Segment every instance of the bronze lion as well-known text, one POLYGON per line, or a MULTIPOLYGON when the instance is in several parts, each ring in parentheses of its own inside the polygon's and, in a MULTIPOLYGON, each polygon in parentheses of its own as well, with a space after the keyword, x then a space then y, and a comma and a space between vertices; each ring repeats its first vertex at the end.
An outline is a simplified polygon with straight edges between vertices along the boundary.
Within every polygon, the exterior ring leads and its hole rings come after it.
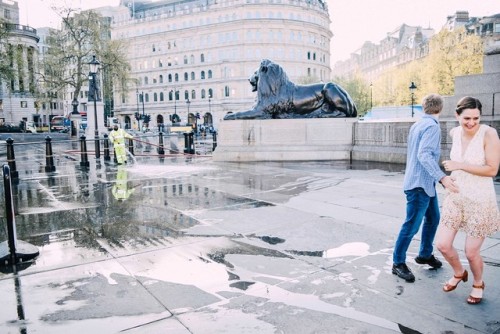
POLYGON ((306 85, 297 85, 290 81, 281 66, 267 59, 263 59, 258 69, 249 80, 252 87, 252 91, 257 91, 257 102, 251 110, 234 113, 228 113, 223 120, 248 119, 270 119, 303 118, 346 117, 356 117, 357 111, 355 104, 349 95, 343 88, 336 84, 331 82, 306 85))

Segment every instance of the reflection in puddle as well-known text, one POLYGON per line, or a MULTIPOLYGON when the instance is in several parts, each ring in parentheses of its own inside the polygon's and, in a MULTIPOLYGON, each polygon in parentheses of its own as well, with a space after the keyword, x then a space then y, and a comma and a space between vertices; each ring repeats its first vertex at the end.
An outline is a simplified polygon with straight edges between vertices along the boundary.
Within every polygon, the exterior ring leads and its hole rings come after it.
POLYGON ((339 247, 330 249, 323 251, 305 251, 287 250, 286 252, 293 254, 305 256, 317 257, 330 258, 335 258, 349 256, 354 256, 358 257, 367 256, 371 254, 369 251, 369 245, 365 243, 359 242, 355 242, 351 243, 346 243, 339 247))

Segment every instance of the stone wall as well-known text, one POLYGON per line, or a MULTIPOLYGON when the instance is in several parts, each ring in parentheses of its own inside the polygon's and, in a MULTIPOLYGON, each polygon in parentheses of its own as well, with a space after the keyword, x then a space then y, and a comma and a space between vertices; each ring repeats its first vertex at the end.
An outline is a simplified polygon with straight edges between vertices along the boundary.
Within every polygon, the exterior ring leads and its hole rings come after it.
MULTIPOLYGON (((414 122, 357 122, 354 126, 354 139, 352 151, 352 159, 360 161, 370 161, 394 163, 405 163, 406 159, 407 137, 411 126, 414 122)), ((441 120, 440 125, 442 133, 442 159, 448 158, 451 147, 451 138, 448 133, 452 128, 458 126, 457 120, 441 120)), ((482 124, 486 124, 495 127, 500 134, 500 120, 492 121, 482 121, 482 124)))
MULTIPOLYGON (((354 119, 295 119, 293 120, 247 120, 225 121, 221 123, 218 139, 218 145, 213 155, 215 161, 247 162, 254 161, 292 161, 337 160, 370 161, 389 163, 406 163, 407 138, 412 122, 367 122, 354 119)), ((440 120, 442 135, 442 159, 448 158, 451 145, 449 130, 458 125, 457 120, 440 120)), ((500 120, 487 120, 481 122, 496 128, 500 134, 500 120)))
POLYGON ((353 124, 358 121, 354 118, 318 118, 314 119, 239 120, 224 121, 220 123, 217 147, 213 155, 214 161, 286 161, 329 160, 344 160, 349 159, 352 146, 353 130, 353 124))

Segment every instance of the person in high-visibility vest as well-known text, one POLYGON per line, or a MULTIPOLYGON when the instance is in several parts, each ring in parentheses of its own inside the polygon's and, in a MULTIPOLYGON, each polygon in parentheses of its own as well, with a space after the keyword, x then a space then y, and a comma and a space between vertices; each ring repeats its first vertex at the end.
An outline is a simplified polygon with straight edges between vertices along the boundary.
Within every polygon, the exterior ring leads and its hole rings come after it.
POLYGON ((118 127, 118 125, 114 125, 113 130, 109 135, 109 139, 113 144, 117 162, 118 164, 122 164, 127 162, 127 153, 125 143, 125 137, 130 139, 134 137, 128 133, 124 130, 118 127))

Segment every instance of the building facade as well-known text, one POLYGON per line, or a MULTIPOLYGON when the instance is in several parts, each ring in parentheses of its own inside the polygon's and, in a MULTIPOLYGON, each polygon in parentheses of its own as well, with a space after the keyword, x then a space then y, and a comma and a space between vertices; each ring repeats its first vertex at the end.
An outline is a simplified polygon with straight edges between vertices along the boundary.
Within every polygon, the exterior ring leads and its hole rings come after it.
POLYGON ((268 58, 283 66, 291 80, 296 82, 305 78, 312 81, 327 81, 330 77, 330 42, 332 34, 329 28, 330 20, 326 3, 321 0, 272 0, 266 1, 242 0, 124 1, 112 12, 112 38, 126 41, 133 80, 124 94, 115 91, 114 114, 120 121, 132 127, 136 126, 135 113, 151 115, 151 126, 166 125, 174 114, 178 115, 183 123, 195 124, 195 115, 200 114, 199 124, 216 126, 228 111, 235 112, 250 109, 256 98, 256 93, 252 92, 248 79, 258 67, 262 59, 268 58))
POLYGON ((39 122, 40 116, 38 112, 39 110, 35 97, 37 84, 35 75, 38 62, 38 40, 37 31, 31 27, 19 24, 19 8, 17 2, 0 0, 0 17, 2 20, 3 29, 7 30, 7 39, 0 46, 3 57, 6 57, 13 70, 13 77, 9 79, 6 78, 0 79, 0 123, 18 125, 21 120, 39 122))
MULTIPOLYGON (((371 42, 367 42, 358 50, 352 53, 349 59, 335 63, 332 70, 333 76, 346 77, 351 77, 357 74, 362 76, 367 82, 371 82, 380 74, 392 68, 404 65, 427 56, 429 53, 429 44, 430 40, 435 33, 433 29, 426 29, 419 26, 413 27, 403 24, 388 35, 377 44, 371 42)), ((443 28, 451 31, 460 27, 465 27, 468 33, 480 36, 483 40, 486 53, 490 46, 500 42, 500 14, 480 18, 478 17, 470 17, 468 11, 458 11, 454 14, 447 17, 443 28)))

